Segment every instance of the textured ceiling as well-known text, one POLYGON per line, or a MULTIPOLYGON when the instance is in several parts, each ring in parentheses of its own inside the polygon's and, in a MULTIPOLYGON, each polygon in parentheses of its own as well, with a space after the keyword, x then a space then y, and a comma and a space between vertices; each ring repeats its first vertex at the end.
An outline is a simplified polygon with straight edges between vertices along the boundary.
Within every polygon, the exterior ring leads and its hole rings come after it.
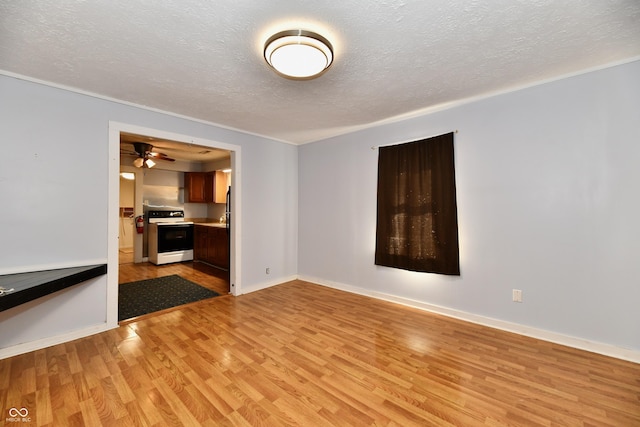
POLYGON ((0 5, 0 68, 5 74, 24 76, 199 119, 294 144, 314 141, 386 121, 417 114, 445 104, 523 86, 588 69, 640 57, 640 0, 519 0, 413 0, 302 1, 298 0, 127 0, 1 0, 0 5), (313 81, 284 80, 269 69, 262 58, 262 44, 273 32, 296 28, 315 30, 331 40, 335 48, 335 62, 328 72, 313 81))

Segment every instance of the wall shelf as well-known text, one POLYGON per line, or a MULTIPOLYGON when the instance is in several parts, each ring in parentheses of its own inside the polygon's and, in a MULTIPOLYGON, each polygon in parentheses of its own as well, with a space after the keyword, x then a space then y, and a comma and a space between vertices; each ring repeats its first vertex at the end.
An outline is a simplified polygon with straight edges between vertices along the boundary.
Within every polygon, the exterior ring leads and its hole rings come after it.
POLYGON ((96 277, 106 274, 107 270, 107 264, 99 264, 97 265, 82 266, 59 269, 4 275, 0 275, 0 312, 56 292, 81 283, 96 277))

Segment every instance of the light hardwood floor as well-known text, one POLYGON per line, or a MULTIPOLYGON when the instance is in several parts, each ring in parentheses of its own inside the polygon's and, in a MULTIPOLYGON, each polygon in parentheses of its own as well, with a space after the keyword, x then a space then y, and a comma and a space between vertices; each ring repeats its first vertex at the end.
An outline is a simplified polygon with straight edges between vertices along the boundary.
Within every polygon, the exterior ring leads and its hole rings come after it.
POLYGON ((225 296, 187 305, 169 312, 147 316, 104 333, 0 361, 0 400, 3 422, 9 408, 27 408, 33 425, 56 426, 74 425, 169 426, 173 425, 242 426, 508 426, 640 426, 640 365, 532 339, 300 281, 295 281, 238 297, 225 296))
POLYGON ((140 280, 166 276, 176 274, 188 280, 218 292, 221 296, 229 294, 229 273, 225 271, 200 262, 186 262, 167 264, 157 266, 148 262, 135 264, 133 263, 121 263, 119 266, 119 284, 140 280))

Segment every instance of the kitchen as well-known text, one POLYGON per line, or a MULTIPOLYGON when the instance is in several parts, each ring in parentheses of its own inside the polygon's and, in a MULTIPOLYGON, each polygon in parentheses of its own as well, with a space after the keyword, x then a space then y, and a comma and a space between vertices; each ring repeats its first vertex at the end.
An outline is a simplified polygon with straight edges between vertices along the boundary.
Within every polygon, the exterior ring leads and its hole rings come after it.
POLYGON ((210 288, 223 295, 229 293, 229 271, 230 259, 229 236, 231 217, 230 201, 231 167, 230 151, 132 134, 122 133, 120 147, 120 170, 119 283, 177 274, 186 279, 210 288))

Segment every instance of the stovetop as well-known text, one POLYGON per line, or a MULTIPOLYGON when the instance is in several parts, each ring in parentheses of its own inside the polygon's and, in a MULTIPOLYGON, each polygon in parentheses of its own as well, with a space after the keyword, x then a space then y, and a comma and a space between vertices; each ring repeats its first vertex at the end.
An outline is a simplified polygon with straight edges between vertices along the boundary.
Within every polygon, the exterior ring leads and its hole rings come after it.
POLYGON ((148 219, 148 223, 185 223, 184 218, 184 210, 151 210, 147 212, 148 219))

